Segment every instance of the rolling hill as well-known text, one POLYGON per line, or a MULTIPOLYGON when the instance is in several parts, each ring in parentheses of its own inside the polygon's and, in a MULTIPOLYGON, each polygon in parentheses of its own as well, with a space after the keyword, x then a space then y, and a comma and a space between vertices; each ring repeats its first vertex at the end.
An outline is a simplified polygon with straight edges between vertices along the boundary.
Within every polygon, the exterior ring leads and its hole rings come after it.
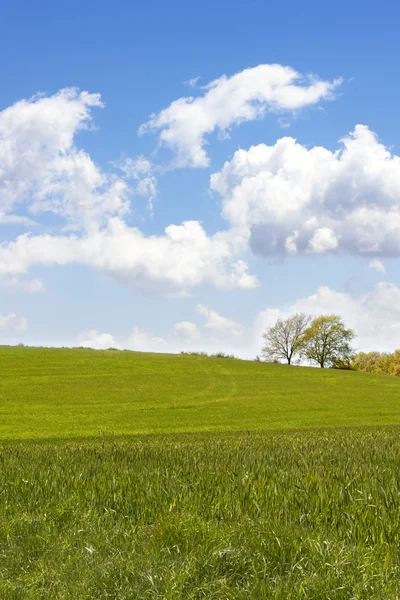
POLYGON ((125 436, 135 434, 249 430, 263 430, 400 424, 400 378, 370 374, 260 363, 233 359, 222 359, 197 356, 143 353, 124 351, 95 351, 87 349, 58 349, 2 346, 0 350, 1 377, 0 386, 0 439, 40 439, 125 436))

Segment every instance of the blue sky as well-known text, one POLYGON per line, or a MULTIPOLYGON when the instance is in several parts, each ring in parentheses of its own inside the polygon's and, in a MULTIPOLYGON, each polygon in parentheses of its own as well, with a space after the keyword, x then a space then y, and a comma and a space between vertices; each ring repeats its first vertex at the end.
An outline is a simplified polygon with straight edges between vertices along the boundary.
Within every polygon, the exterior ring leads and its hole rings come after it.
POLYGON ((397 26, 400 9, 395 3, 337 2, 327 7, 316 2, 174 2, 117 2, 19 2, 2 6, 0 14, 0 62, 2 77, 0 100, 0 327, 4 343, 110 346, 163 351, 186 349, 226 350, 250 358, 259 352, 260 334, 276 317, 298 310, 339 313, 356 329, 359 348, 392 349, 399 346, 400 318, 400 178, 397 65, 400 47, 397 26))

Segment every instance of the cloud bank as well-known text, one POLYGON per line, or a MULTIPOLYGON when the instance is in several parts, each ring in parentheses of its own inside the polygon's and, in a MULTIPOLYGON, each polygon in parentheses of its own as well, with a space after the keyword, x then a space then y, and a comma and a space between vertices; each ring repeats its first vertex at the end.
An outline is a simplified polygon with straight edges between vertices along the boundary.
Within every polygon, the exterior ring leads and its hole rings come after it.
POLYGON ((250 232, 250 245, 255 252, 265 255, 330 254, 400 256, 400 158, 389 151, 366 126, 357 125, 354 131, 343 139, 339 150, 332 152, 323 147, 306 148, 291 137, 280 138, 272 147, 263 144, 236 152, 231 161, 226 162, 222 170, 211 176, 210 187, 222 197, 222 215, 232 227, 242 227, 250 232))
POLYGON ((139 229, 130 227, 119 218, 110 219, 106 228, 89 232, 84 236, 21 235, 13 242, 0 245, 0 276, 26 273, 32 266, 58 266, 70 264, 80 264, 106 273, 120 281, 143 291, 168 294, 185 294, 192 287, 200 285, 210 285, 220 289, 237 287, 242 288, 252 288, 258 284, 255 277, 247 273, 247 264, 241 260, 236 261, 232 257, 242 252, 246 246, 246 239, 240 232, 230 231, 217 233, 209 238, 199 222, 189 221, 179 225, 168 225, 163 236, 144 236, 139 229))
POLYGON ((392 283, 380 282, 367 293, 357 297, 349 293, 339 292, 326 286, 319 287, 313 295, 299 299, 287 307, 268 307, 259 313, 250 325, 245 326, 203 305, 196 306, 196 315, 200 317, 200 322, 182 321, 175 323, 168 335, 163 337, 134 328, 128 337, 118 339, 110 334, 104 334, 94 331, 83 335, 79 339, 81 345, 97 348, 115 347, 134 350, 177 353, 184 351, 206 351, 210 353, 221 351, 243 358, 251 359, 260 353, 262 345, 262 333, 279 318, 285 318, 300 311, 316 316, 322 314, 339 314, 357 334, 354 344, 355 348, 364 351, 392 351, 400 347, 400 288, 392 283))
POLYGON ((48 97, 39 95, 27 100, 23 100, 0 112, 0 223, 15 223, 22 227, 32 227, 33 219, 45 213, 57 216, 48 233, 26 233, 0 245, 0 277, 6 277, 0 285, 33 291, 38 290, 38 284, 17 283, 16 275, 23 274, 36 266, 55 266, 78 264, 99 270, 136 289, 158 294, 187 294, 193 286, 210 285, 218 288, 253 287, 257 284, 256 278, 247 273, 247 265, 237 257, 246 249, 246 236, 234 229, 209 236, 198 221, 166 226, 164 235, 144 235, 139 228, 130 226, 127 217, 132 213, 131 198, 138 195, 147 198, 150 211, 158 191, 152 163, 144 157, 126 158, 113 164, 119 174, 103 172, 76 143, 76 136, 83 129, 93 129, 91 109, 103 106, 99 95, 68 88, 48 97))
MULTIPOLYGON (((359 125, 341 141, 341 147, 334 152, 322 147, 307 148, 288 136, 270 146, 263 144, 236 152, 220 171, 211 176, 210 188, 222 198, 222 216, 229 228, 210 235, 199 221, 168 225, 160 235, 145 235, 140 228, 131 225, 134 196, 146 197, 152 212, 152 202, 158 193, 155 165, 144 156, 126 157, 111 164, 115 171, 104 172, 77 143, 77 134, 84 129, 93 129, 92 111, 103 106, 99 95, 67 88, 51 96, 37 96, 19 102, 0 112, 0 222, 32 230, 0 245, 0 287, 31 292, 43 290, 43 282, 17 279, 33 268, 77 264, 100 271, 137 290, 162 295, 185 295, 197 286, 211 286, 218 289, 253 288, 259 284, 242 257, 251 248, 255 253, 267 256, 341 254, 366 255, 375 258, 372 268, 382 272, 378 257, 400 255, 400 158, 389 151, 366 126, 359 125), (40 217, 45 213, 54 217, 50 227, 40 226, 40 217)), ((203 88, 201 97, 179 99, 148 122, 144 129, 158 130, 161 140, 172 148, 183 165, 202 166, 209 164, 205 149, 206 135, 216 129, 226 134, 230 127, 272 112, 293 111, 331 97, 338 83, 305 78, 291 68, 278 65, 261 65, 229 77, 221 77, 203 88)))

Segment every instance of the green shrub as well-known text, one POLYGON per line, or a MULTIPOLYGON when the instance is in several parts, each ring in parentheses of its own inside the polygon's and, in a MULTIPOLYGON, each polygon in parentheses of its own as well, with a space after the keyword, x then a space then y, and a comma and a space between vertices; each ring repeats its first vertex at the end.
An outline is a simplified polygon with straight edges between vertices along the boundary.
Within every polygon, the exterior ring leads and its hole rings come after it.
POLYGON ((222 352, 217 352, 212 354, 209 356, 216 358, 225 358, 232 359, 236 358, 233 354, 229 354, 222 352))
POLYGON ((366 372, 392 375, 396 376, 400 376, 400 350, 396 350, 392 353, 382 353, 374 351, 368 353, 360 352, 351 357, 350 365, 353 370, 366 372))

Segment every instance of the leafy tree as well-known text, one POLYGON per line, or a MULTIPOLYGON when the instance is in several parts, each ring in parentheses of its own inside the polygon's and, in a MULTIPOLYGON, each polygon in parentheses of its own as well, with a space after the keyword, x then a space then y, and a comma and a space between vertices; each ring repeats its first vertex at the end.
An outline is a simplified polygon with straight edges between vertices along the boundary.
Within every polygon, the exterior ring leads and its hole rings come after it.
POLYGON ((388 374, 398 376, 400 376, 400 350, 395 350, 393 354, 392 352, 391 359, 388 374))
POLYGON ((304 334, 310 322, 310 318, 307 314, 300 313, 286 319, 278 319, 275 324, 268 329, 263 335, 265 343, 262 349, 263 356, 268 360, 285 360, 290 365, 295 356, 301 354, 305 347, 304 334))
POLYGON ((362 371, 400 376, 400 350, 396 350, 392 353, 368 352, 370 353, 359 352, 351 357, 351 367, 353 370, 362 371))
POLYGON ((317 363, 322 368, 329 366, 331 367, 338 363, 348 363, 352 354, 352 349, 350 343, 355 336, 354 331, 346 328, 345 324, 338 315, 326 315, 315 318, 305 332, 304 339, 306 345, 305 356, 310 360, 317 363))
POLYGON ((381 353, 374 351, 372 352, 359 352, 351 357, 351 365, 352 369, 357 371, 372 372, 378 372, 378 365, 381 359, 381 353))

